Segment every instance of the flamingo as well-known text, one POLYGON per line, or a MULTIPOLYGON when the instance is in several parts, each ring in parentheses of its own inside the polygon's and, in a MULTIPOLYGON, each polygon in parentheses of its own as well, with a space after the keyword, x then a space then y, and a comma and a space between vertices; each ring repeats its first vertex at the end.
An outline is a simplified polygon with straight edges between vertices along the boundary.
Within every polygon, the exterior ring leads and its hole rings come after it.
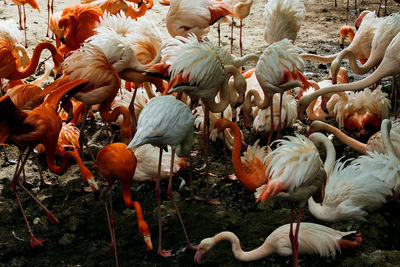
POLYGON ((102 16, 103 16, 103 12, 101 10, 97 5, 91 4, 87 4, 83 5, 78 3, 70 6, 64 9, 58 23, 58 27, 64 32, 64 36, 61 40, 64 44, 59 49, 64 55, 68 55, 72 51, 79 49, 81 45, 86 39, 94 34, 94 29, 102 16))
POLYGON ((29 63, 29 57, 26 48, 20 43, 23 41, 23 37, 22 32, 18 29, 18 25, 12 20, 3 20, 5 21, 0 21, 0 36, 5 38, 10 42, 13 47, 14 50, 17 51, 19 59, 19 67, 23 68, 27 66, 29 63))
POLYGON ((86 4, 90 3, 99 6, 104 13, 106 13, 116 15, 122 10, 125 15, 133 19, 136 19, 142 16, 144 16, 148 8, 146 4, 140 2, 142 1, 137 1, 138 3, 138 8, 135 8, 130 2, 132 1, 116 0, 81 0, 81 3, 86 4))
MULTIPOLYGON (((73 152, 68 151, 62 159, 62 166, 55 165, 54 155, 54 151, 56 147, 58 135, 61 128, 61 121, 56 112, 58 104, 63 97, 68 93, 72 93, 87 82, 87 80, 81 79, 64 85, 57 93, 51 93, 43 103, 28 114, 22 111, 11 102, 9 96, 4 96, 0 98, 0 107, 2 116, 0 119, 0 143, 5 142, 16 144, 20 152, 18 163, 13 177, 11 180, 11 185, 16 196, 18 204, 26 222, 31 238, 31 247, 42 246, 43 240, 34 236, 28 221, 26 217, 16 189, 16 185, 20 187, 30 195, 45 211, 51 222, 58 222, 57 218, 19 182, 19 177, 29 156, 33 149, 38 143, 42 143, 45 147, 47 155, 46 159, 50 170, 55 173, 60 174, 65 171, 68 165, 67 161, 69 157, 75 158, 76 161, 83 164, 80 158, 76 158, 73 152), (23 158, 23 154, 28 148, 28 151, 23 158)), ((95 191, 97 186, 93 179, 93 177, 88 169, 82 175, 90 184, 95 191)))
POLYGON ((115 233, 112 212, 112 186, 116 179, 120 180, 122 189, 123 199, 127 208, 131 209, 135 209, 138 220, 139 233, 146 243, 147 250, 151 250, 152 246, 150 229, 143 217, 142 210, 139 201, 132 201, 131 194, 131 189, 130 189, 136 167, 136 159, 135 155, 132 151, 128 150, 126 145, 122 143, 114 143, 104 147, 98 152, 94 166, 98 168, 101 178, 108 182, 108 188, 103 193, 103 197, 111 238, 110 251, 114 251, 114 253, 117 267, 118 265, 118 260, 116 246, 115 233), (110 203, 107 205, 107 193, 109 193, 110 203), (109 212, 108 206, 110 206, 110 210, 109 212))
MULTIPOLYGON (((316 131, 327 131, 333 134, 341 141, 345 144, 349 146, 359 152, 366 155, 370 152, 376 152, 382 154, 387 152, 383 145, 382 140, 382 135, 381 131, 377 132, 369 138, 366 144, 361 142, 346 135, 341 131, 337 128, 331 125, 321 121, 313 121, 310 125, 309 133, 316 131)), ((392 129, 390 133, 390 137, 394 144, 395 148, 395 153, 399 158, 400 154, 400 122, 395 122, 392 129)))
POLYGON ((268 166, 268 163, 264 163, 263 161, 270 151, 271 151, 269 147, 260 147, 258 144, 259 140, 256 141, 253 146, 248 146, 247 151, 241 159, 240 155, 242 147, 242 135, 239 128, 235 123, 230 121, 226 119, 219 119, 215 121, 214 126, 218 132, 221 132, 228 128, 233 132, 234 138, 234 143, 232 153, 232 161, 236 176, 242 184, 248 191, 255 192, 257 188, 261 186, 267 182, 266 170, 268 166))
POLYGON ((390 189, 397 197, 400 193, 400 159, 396 155, 396 151, 392 142, 390 138, 391 121, 387 119, 382 121, 382 128, 381 132, 383 145, 387 153, 383 154, 376 152, 369 152, 368 155, 363 155, 354 160, 353 163, 355 165, 355 169, 360 172, 362 176, 372 176, 376 179, 382 180, 390 189))
MULTIPOLYGON (((256 66, 255 72, 258 82, 268 98, 268 106, 273 104, 273 94, 278 93, 282 94, 286 91, 298 87, 308 87, 308 84, 305 78, 301 72, 305 68, 305 63, 300 56, 302 50, 298 47, 294 45, 287 39, 283 39, 283 40, 273 43, 264 50, 256 66)), ((280 98, 279 113, 279 121, 277 130, 278 139, 281 128, 281 121, 282 113, 281 115, 283 97, 280 98)), ((268 146, 271 141, 273 131, 269 131, 268 146)), ((271 120, 271 125, 270 129, 275 129, 274 124, 274 120, 271 120)), ((274 117, 273 113, 273 109, 270 109, 271 117, 272 119, 274 117)))
POLYGON ((263 17, 264 21, 264 38, 268 44, 280 41, 286 38, 290 40, 291 42, 295 42, 298 33, 305 16, 305 8, 304 4, 302 0, 269 0, 265 5, 263 17))
POLYGON ((366 136, 370 131, 375 132, 379 130, 383 119, 389 118, 390 106, 390 101, 387 97, 387 94, 382 92, 381 86, 372 92, 370 89, 366 88, 362 91, 358 92, 353 92, 334 94, 329 100, 327 104, 328 113, 336 117, 339 127, 340 128, 344 128, 348 131, 353 131, 358 136, 366 136))
POLYGON ((172 0, 167 15, 166 22, 167 30, 172 37, 180 36, 187 37, 190 32, 195 34, 200 39, 206 36, 209 31, 209 26, 217 22, 229 22, 225 16, 229 15, 234 16, 232 4, 209 0, 200 0, 194 2, 190 0, 172 0))
MULTIPOLYGON (((233 22, 233 17, 235 17, 239 18, 240 22, 239 47, 240 49, 240 56, 243 56, 242 41, 242 33, 243 19, 247 17, 250 13, 250 9, 253 3, 253 0, 222 0, 223 3, 225 3, 229 4, 233 6, 233 10, 232 21, 233 22)), ((231 24, 231 52, 232 54, 233 40, 233 24, 232 22, 231 24)))
POLYGON ((60 12, 53 13, 49 19, 48 26, 48 27, 52 32, 55 36, 56 40, 56 46, 58 50, 61 46, 61 38, 64 38, 64 33, 63 29, 58 26, 58 22, 60 21, 62 15, 62 11, 58 11, 60 12))
MULTIPOLYGON (((348 52, 346 56, 349 57, 349 62, 351 70, 355 73, 361 75, 366 73, 372 69, 378 66, 382 60, 384 56, 386 49, 391 41, 400 31, 400 15, 398 12, 387 17, 380 19, 373 38, 372 41, 370 54, 367 61, 361 66, 357 64, 353 50, 347 50, 348 52)), ((331 66, 331 70, 335 78, 335 74, 339 70, 341 58, 339 57, 332 62, 331 66)))
POLYGON ((353 28, 350 26, 346 25, 341 27, 339 32, 340 36, 340 38, 339 43, 341 48, 344 49, 344 42, 347 36, 349 37, 349 41, 350 43, 354 40, 355 32, 353 28))
POLYGON ((168 190, 168 194, 173 204, 180 221, 186 240, 187 248, 194 248, 190 243, 182 218, 173 196, 172 187, 172 181, 173 165, 175 153, 179 156, 188 156, 193 144, 193 134, 194 118, 190 110, 185 104, 171 96, 159 96, 151 99, 142 111, 139 117, 136 134, 127 147, 132 150, 145 144, 151 144, 160 147, 158 171, 156 186, 156 190, 158 209, 159 231, 159 241, 157 253, 163 257, 167 257, 171 256, 171 250, 162 249, 161 215, 160 202, 160 173, 163 148, 167 145, 171 145, 172 149, 171 158, 171 163, 168 190))
POLYGON ((372 212, 380 208, 386 202, 386 198, 392 195, 392 190, 381 180, 371 175, 367 175, 363 174, 352 165, 345 166, 347 162, 343 162, 337 161, 334 166, 327 180, 324 190, 324 197, 322 203, 316 203, 311 197, 308 201, 308 206, 311 213, 318 219, 328 222, 335 222, 349 220, 355 220, 366 221, 365 217, 368 215, 368 212, 372 212))
POLYGON ((381 79, 386 76, 392 76, 396 75, 400 73, 400 59, 397 52, 400 47, 400 32, 391 41, 380 64, 374 72, 370 75, 362 80, 346 84, 335 85, 329 86, 314 92, 314 93, 304 96, 299 100, 299 104, 298 108, 300 112, 299 113, 303 113, 308 106, 311 101, 319 96, 329 93, 347 91, 352 91, 361 89, 369 86, 373 84, 381 79))
MULTIPOLYGON (((302 56, 303 59, 327 64, 333 62, 335 59, 335 63, 339 68, 343 59, 349 55, 353 55, 357 59, 363 64, 365 63, 370 55, 372 46, 372 42, 377 28, 380 21, 376 16, 374 12, 370 12, 366 14, 360 27, 356 33, 353 40, 349 46, 344 49, 340 52, 332 55, 322 56, 311 54, 304 53, 302 56)), ((334 78, 336 73, 332 73, 334 78)), ((336 83, 335 79, 333 83, 336 83)))
POLYGON ((18 7, 19 21, 21 31, 23 29, 24 29, 25 39, 25 45, 26 49, 28 46, 27 46, 26 27, 26 19, 25 4, 29 4, 33 9, 37 9, 40 14, 40 10, 36 1, 37 0, 12 0, 12 2, 18 7), (21 4, 23 8, 24 18, 24 27, 22 27, 22 23, 21 8, 21 4))
POLYGON ((234 86, 242 99, 246 88, 246 83, 244 78, 237 69, 247 61, 257 58, 253 53, 240 58, 235 58, 230 54, 224 50, 208 42, 199 42, 195 35, 191 34, 189 38, 179 37, 170 41, 162 51, 163 62, 149 68, 149 72, 153 71, 163 73, 167 70, 171 76, 171 80, 168 86, 169 92, 184 92, 192 98, 201 99, 204 104, 204 114, 205 126, 203 132, 205 170, 207 181, 207 199, 209 203, 216 204, 220 202, 209 198, 208 173, 208 157, 209 111, 216 113, 224 111, 229 104, 230 100, 230 89, 228 83, 229 77, 233 75, 234 79, 234 86), (215 98, 220 91, 220 103, 215 102, 215 98))
POLYGON ((32 57, 28 65, 24 69, 20 69, 19 57, 16 50, 13 49, 13 46, 7 39, 0 36, 0 79, 5 78, 11 80, 18 80, 23 79, 33 74, 36 69, 38 65, 41 52, 45 49, 47 49, 51 52, 54 63, 55 69, 59 66, 63 60, 63 56, 57 50, 54 45, 47 41, 41 42, 34 49, 32 57))
MULTIPOLYGON (((201 264, 203 255, 209 251, 218 243, 225 240, 229 241, 232 245, 232 250, 235 258, 241 261, 254 261, 268 256, 275 253, 282 256, 288 256, 292 254, 291 244, 288 237, 291 225, 285 224, 276 229, 269 235, 261 246, 256 249, 246 252, 242 250, 239 239, 233 232, 221 232, 210 238, 203 239, 200 243, 195 256, 195 262, 201 264)), ((322 225, 311 223, 305 223, 303 222, 299 228, 299 253, 304 254, 318 254, 324 257, 335 257, 337 251, 341 252, 341 249, 356 248, 361 245, 362 239, 361 234, 353 231, 342 232, 322 225)))
MULTIPOLYGON (((292 244, 293 256, 293 264, 297 267, 298 258, 297 254, 298 250, 298 229, 303 208, 311 196, 318 200, 322 185, 325 181, 335 161, 335 151, 333 145, 328 138, 320 133, 313 133, 308 139, 304 136, 298 135, 294 136, 287 136, 287 139, 279 139, 280 146, 268 155, 263 162, 269 162, 266 172, 267 180, 266 184, 258 188, 255 194, 257 201, 264 201, 274 196, 294 202, 298 202, 300 207, 297 220, 297 226, 294 235, 292 227, 289 235, 292 244), (327 152, 326 161, 322 164, 316 145, 323 144, 327 152)), ((293 222, 293 206, 292 204, 291 215, 291 225, 293 222)))

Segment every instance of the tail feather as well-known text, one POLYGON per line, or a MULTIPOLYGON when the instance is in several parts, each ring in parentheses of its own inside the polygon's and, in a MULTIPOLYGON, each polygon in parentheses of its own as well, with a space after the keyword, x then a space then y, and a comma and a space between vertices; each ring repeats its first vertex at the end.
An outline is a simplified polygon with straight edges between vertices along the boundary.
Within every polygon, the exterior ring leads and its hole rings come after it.
POLYGON ((211 16, 209 23, 211 25, 212 25, 220 19, 228 15, 233 17, 237 17, 236 16, 233 11, 233 5, 226 3, 212 3, 214 4, 210 7, 209 8, 211 16))

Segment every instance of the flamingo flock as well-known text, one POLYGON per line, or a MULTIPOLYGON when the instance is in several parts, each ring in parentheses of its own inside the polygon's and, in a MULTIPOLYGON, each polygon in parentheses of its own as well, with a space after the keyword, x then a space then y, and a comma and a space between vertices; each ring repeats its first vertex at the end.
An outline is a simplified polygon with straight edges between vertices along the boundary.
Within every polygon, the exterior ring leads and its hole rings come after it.
MULTIPOLYGON (((13 176, 8 178, 27 227, 32 248, 46 246, 45 240, 33 233, 30 215, 24 208, 17 188, 22 189, 42 208, 52 223, 63 223, 57 204, 51 212, 29 189, 35 185, 26 176, 25 170, 31 155, 44 154, 49 171, 57 175, 63 175, 74 161, 78 165, 83 184, 81 194, 92 193, 96 202, 101 191, 106 218, 91 222, 108 228, 111 241, 107 251, 114 256, 115 266, 129 264, 121 261, 118 220, 114 220, 117 197, 113 197, 113 187, 121 186, 124 206, 137 217, 137 230, 147 251, 153 250, 152 240, 158 240, 157 253, 162 260, 195 250, 194 261, 199 265, 206 259, 204 255, 224 240, 231 242, 233 255, 238 261, 255 261, 273 254, 292 257, 292 266, 298 266, 303 253, 331 257, 348 248, 351 255, 362 249, 363 236, 355 226, 336 230, 325 225, 333 222, 354 221, 367 222, 370 215, 400 194, 400 128, 396 77, 400 72, 400 13, 380 17, 372 10, 363 11, 355 22, 356 27, 338 25, 341 51, 330 55, 307 53, 307 44, 298 44, 309 3, 299 0, 269 0, 265 3, 263 16, 258 18, 263 33, 256 37, 265 47, 258 52, 242 45, 242 19, 252 16, 253 0, 159 0, 82 0, 54 13, 53 1, 47 3, 48 17, 47 22, 55 41, 47 33, 47 41, 37 42, 30 57, 26 37, 26 17, 22 28, 21 5, 25 15, 25 3, 40 11, 37 1, 12 0, 18 6, 20 25, 11 20, 0 20, 0 142, 7 160, 11 164, 7 150, 14 144, 19 153, 13 176), (284 225, 259 234, 259 239, 268 236, 262 245, 251 251, 243 251, 238 236, 225 228, 211 237, 199 236, 185 221, 196 214, 181 211, 179 207, 190 205, 218 210, 227 201, 214 192, 216 179, 210 169, 219 159, 213 152, 223 146, 226 172, 231 161, 234 173, 227 183, 238 181, 253 203, 267 202, 264 216, 269 216, 267 209, 277 209, 272 203, 290 201, 290 217, 284 225), (240 18, 239 55, 232 54, 233 35, 231 35, 231 52, 208 36, 213 24, 230 23, 233 28, 233 18, 240 18), (180 251, 165 248, 164 244, 175 214, 186 243, 180 251), (313 80, 307 79, 309 60, 329 65, 331 79, 313 76, 313 80), (153 211, 141 207, 152 198, 142 198, 143 185, 132 187, 138 183, 155 182, 153 211), (360 156, 351 159, 339 153, 326 132, 330 133, 360 156), (174 180, 183 175, 181 188, 190 177, 190 199, 177 198, 174 180), (149 19, 154 7, 168 9, 162 29, 149 19), (168 204, 162 204, 162 179, 168 179, 168 204), (35 81, 22 79, 30 77, 44 64, 46 73, 35 81), (390 98, 381 79, 393 76, 390 98), (200 151, 205 164, 199 169, 193 168, 195 157, 200 151), (322 224, 307 222, 302 215, 309 212, 322 224), (364 75, 361 80, 351 82, 348 73, 364 75), (194 195, 193 187, 205 192, 205 198, 194 195), (170 204, 174 210, 163 216, 165 206, 170 204), (204 170, 196 180, 192 179, 195 171, 204 170), (43 60, 41 53, 50 50, 50 56, 43 60), (215 143, 217 136, 222 142, 209 145, 210 137, 215 143), (349 61, 349 69, 342 66, 345 58, 349 61), (304 135, 293 129, 301 125, 304 135), (196 128, 200 129, 202 139, 197 137, 196 128), (258 140, 251 145, 246 143, 249 139, 258 140), (294 216, 294 208, 298 206, 298 215, 294 216), (350 44, 344 47, 348 35, 350 44), (107 137, 97 142, 103 133, 107 137), (92 128, 101 128, 95 134, 92 128)), ((41 178, 41 185, 50 193, 54 185, 41 178)), ((201 216, 199 224, 210 223, 217 218, 201 216)), ((39 176, 43 176, 39 162, 39 176)), ((212 261, 211 254, 205 261, 212 261)))

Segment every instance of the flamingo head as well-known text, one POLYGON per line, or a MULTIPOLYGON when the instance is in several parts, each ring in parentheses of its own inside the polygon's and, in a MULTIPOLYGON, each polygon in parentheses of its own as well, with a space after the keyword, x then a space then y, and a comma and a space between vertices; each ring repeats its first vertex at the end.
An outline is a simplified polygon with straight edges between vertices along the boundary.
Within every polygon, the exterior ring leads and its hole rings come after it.
POLYGON ((143 220, 139 220, 138 222, 139 232, 141 236, 144 240, 145 241, 147 250, 152 250, 153 248, 151 240, 151 234, 150 229, 147 223, 143 220))
POLYGON ((364 10, 364 11, 360 13, 359 17, 356 19, 355 24, 355 28, 358 30, 361 24, 363 19, 367 14, 371 12, 372 11, 367 10, 364 10))
POLYGON ((201 264, 202 256, 214 247, 215 243, 212 238, 206 238, 202 240, 198 246, 198 249, 195 255, 194 260, 197 264, 201 264))
POLYGON ((228 128, 230 123, 233 123, 228 120, 223 118, 221 119, 219 119, 215 121, 214 125, 214 129, 217 129, 218 133, 222 133, 226 128, 228 128))

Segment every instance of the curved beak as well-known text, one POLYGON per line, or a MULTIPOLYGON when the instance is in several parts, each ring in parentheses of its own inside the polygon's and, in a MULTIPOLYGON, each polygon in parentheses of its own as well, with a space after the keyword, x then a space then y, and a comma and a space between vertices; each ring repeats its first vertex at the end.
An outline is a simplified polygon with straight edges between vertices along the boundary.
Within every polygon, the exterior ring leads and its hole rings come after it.
POLYGON ((194 257, 194 261, 198 264, 201 264, 202 256, 202 252, 199 250, 198 249, 194 257))
POLYGON ((145 237, 143 237, 146 244, 147 250, 148 251, 153 249, 152 243, 151 241, 151 237, 146 235, 143 236, 145 237))
POLYGON ((343 49, 344 49, 344 44, 340 44, 340 48, 343 49))

